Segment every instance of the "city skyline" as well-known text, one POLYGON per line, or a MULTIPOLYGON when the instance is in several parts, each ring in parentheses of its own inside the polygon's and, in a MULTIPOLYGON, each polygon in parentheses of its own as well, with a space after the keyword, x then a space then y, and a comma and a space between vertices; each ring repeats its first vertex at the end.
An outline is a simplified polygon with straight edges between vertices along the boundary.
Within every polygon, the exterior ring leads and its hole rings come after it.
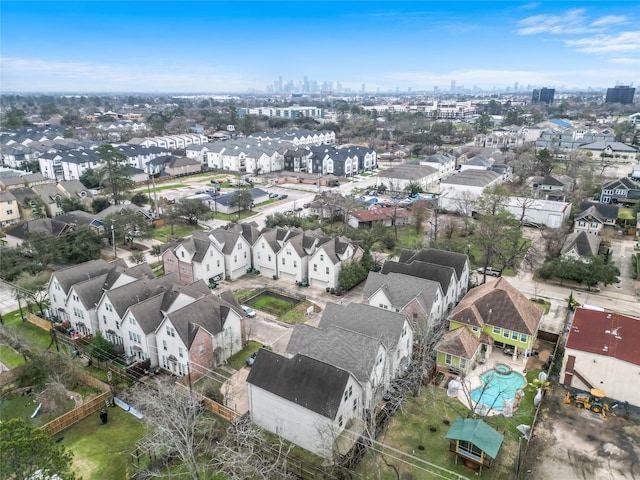
POLYGON ((305 78, 336 91, 425 91, 524 90, 525 86, 574 89, 603 89, 618 85, 637 85, 640 79, 640 6, 634 2, 498 2, 455 1, 447 2, 197 2, 4 1, 0 4, 1 80, 2 92, 104 92, 243 93, 251 91, 266 92, 269 84, 275 92, 279 78, 300 82, 305 78))

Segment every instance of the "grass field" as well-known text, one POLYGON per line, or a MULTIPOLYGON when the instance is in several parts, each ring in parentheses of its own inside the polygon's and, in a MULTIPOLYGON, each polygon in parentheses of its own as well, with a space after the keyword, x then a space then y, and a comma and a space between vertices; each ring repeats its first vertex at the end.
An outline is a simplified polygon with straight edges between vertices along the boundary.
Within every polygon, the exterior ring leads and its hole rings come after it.
POLYGON ((192 235, 195 229, 194 225, 175 224, 173 230, 173 237, 171 234, 171 225, 164 225, 160 227, 155 228, 153 232, 153 238, 160 241, 165 242, 169 242, 173 238, 180 238, 192 235))
POLYGON ((144 423, 118 407, 108 409, 108 422, 103 425, 100 420, 98 411, 54 437, 57 440, 61 438, 61 444, 73 453, 73 470, 84 480, 122 479, 129 478, 133 470, 131 453, 135 447, 135 443, 144 435, 144 423))
MULTIPOLYGON (((445 388, 428 386, 422 388, 421 395, 415 398, 407 394, 401 408, 392 419, 386 429, 376 440, 384 445, 379 448, 387 453, 386 460, 398 468, 402 478, 414 478, 427 479, 446 478, 457 479, 458 475, 468 478, 476 477, 474 472, 464 467, 460 461, 456 466, 454 454, 449 452, 449 441, 444 437, 457 417, 466 417, 469 411, 460 401, 447 397, 445 388), (387 446, 415 457, 409 465, 390 457, 397 456, 387 446), (441 467, 454 473, 448 474, 421 462, 421 460, 441 467), (425 472, 422 468, 435 472, 442 476, 425 472)), ((533 420, 533 397, 536 391, 531 387, 526 387, 524 400, 511 419, 502 416, 490 417, 483 419, 491 426, 504 434, 504 440, 497 458, 489 469, 483 469, 482 478, 500 480, 513 477, 518 447, 518 439, 521 435, 516 428, 519 424, 531 424, 533 420)), ((371 452, 368 452, 355 471, 364 478, 372 478, 379 468, 381 473, 380 478, 384 480, 397 478, 393 470, 385 465, 379 455, 374 459, 371 452)), ((538 370, 527 373, 527 380, 530 381, 537 376, 538 370)))
POLYGON ((3 316, 4 327, 18 334, 30 344, 36 347, 39 347, 45 350, 51 343, 51 336, 48 331, 36 326, 21 319, 19 310, 17 310, 4 315, 3 316))
POLYGON ((251 303, 254 308, 278 315, 282 315, 284 313, 288 311, 292 308, 292 303, 288 301, 278 298, 266 295, 251 303))
POLYGON ((74 401, 63 395, 57 395, 55 401, 56 407, 55 411, 49 412, 40 411, 36 417, 32 419, 31 416, 38 406, 39 402, 35 395, 9 395, 0 399, 0 419, 21 418, 25 420, 34 426, 39 427, 53 420, 59 416, 71 410, 75 407, 74 401))
POLYGON ((247 359, 256 351, 263 346, 261 343, 253 341, 249 341, 245 347, 245 348, 228 359, 228 365, 232 368, 236 370, 240 370, 245 364, 247 359))
POLYGON ((9 346, 0 344, 0 363, 4 364, 8 369, 12 369, 24 364, 25 362, 24 357, 10 347, 9 346))

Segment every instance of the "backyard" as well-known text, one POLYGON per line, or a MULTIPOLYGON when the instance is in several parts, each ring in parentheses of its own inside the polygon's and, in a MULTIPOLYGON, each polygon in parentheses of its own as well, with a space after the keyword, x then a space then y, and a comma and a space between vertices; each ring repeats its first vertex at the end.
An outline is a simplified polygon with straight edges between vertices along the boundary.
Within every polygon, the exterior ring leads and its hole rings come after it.
POLYGON ((108 420, 106 424, 101 423, 99 412, 92 414, 54 437, 58 441, 74 454, 73 459, 73 470, 84 480, 122 479, 127 478, 133 473, 133 458, 131 454, 135 449, 135 444, 144 435, 144 423, 118 407, 107 409, 108 415, 108 420))
MULTIPOLYGON (((468 416, 469 411, 459 400, 447 397, 445 389, 429 385, 422 388, 421 395, 417 398, 407 394, 400 408, 379 437, 373 449, 369 449, 355 471, 367 479, 380 473, 380 478, 392 480, 397 478, 393 469, 385 464, 385 460, 396 467, 401 474, 401 478, 419 478, 423 479, 448 478, 454 479, 475 477, 477 473, 464 467, 460 460, 456 466, 455 455, 449 452, 449 441, 444 438, 456 418, 468 416), (377 453, 375 459, 372 453, 377 453)), ((497 416, 483 418, 489 425, 504 434, 504 440, 498 456, 489 469, 483 469, 481 477, 489 479, 499 479, 512 478, 515 472, 520 434, 516 427, 521 424, 531 425, 534 411, 533 402, 534 388, 529 386, 525 388, 526 397, 512 418, 497 416)), ((538 371, 532 371, 527 374, 527 381, 535 379, 538 371)))

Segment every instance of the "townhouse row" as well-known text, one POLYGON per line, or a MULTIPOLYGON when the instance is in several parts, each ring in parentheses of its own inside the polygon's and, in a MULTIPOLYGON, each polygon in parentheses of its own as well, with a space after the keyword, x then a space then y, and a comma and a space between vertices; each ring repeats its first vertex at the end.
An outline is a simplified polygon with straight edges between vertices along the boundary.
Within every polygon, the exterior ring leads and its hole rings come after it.
POLYGON ((130 267, 119 261, 108 263, 102 260, 96 260, 55 272, 51 278, 48 289, 50 304, 49 310, 55 322, 67 322, 83 336, 99 332, 132 362, 149 360, 152 367, 158 366, 177 375, 192 374, 195 379, 225 362, 228 358, 242 349, 246 342, 243 310, 230 292, 214 294, 203 280, 181 285, 175 273, 156 278, 147 264, 130 267))

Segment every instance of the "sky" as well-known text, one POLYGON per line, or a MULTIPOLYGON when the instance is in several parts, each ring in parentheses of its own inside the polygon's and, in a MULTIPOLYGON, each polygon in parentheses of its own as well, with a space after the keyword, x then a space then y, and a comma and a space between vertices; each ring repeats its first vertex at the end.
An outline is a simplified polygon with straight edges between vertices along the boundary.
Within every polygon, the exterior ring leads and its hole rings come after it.
POLYGON ((263 91, 282 75, 283 81, 301 82, 305 76, 320 83, 326 80, 360 92, 364 83, 365 91, 431 91, 435 87, 449 92, 453 80, 457 88, 484 89, 543 86, 564 89, 602 88, 640 83, 640 2, 635 0, 537 1, 475 1, 417 2, 397 1, 315 2, 302 0, 281 2, 215 1, 131 1, 113 2, 91 1, 0 1, 0 92, 97 92, 198 93, 263 91))

